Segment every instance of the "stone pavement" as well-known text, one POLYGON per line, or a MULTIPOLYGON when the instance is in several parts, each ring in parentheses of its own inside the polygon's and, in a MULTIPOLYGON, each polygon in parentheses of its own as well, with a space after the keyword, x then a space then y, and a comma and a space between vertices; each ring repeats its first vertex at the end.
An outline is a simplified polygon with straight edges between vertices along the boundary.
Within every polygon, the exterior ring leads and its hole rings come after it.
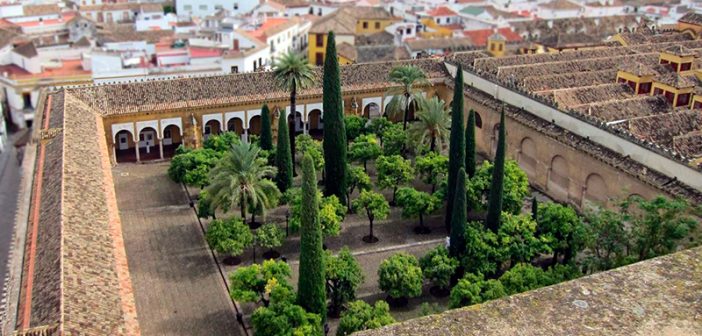
POLYGON ((180 186, 170 181, 166 175, 167 163, 138 165, 134 164, 120 164, 113 169, 114 178, 131 278, 135 293, 138 318, 143 335, 244 335, 236 320, 233 306, 205 242, 193 212, 188 206, 186 197, 180 186))

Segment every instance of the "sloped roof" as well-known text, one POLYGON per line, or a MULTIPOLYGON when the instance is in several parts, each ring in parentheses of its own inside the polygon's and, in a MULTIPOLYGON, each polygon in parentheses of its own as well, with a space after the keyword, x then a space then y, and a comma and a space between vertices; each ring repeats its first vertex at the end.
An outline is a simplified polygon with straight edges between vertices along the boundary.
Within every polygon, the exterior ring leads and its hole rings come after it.
POLYGON ((356 61, 357 57, 357 53, 356 48, 352 45, 348 43, 344 42, 337 44, 337 52, 339 55, 352 61, 356 61))
POLYGON ((588 46, 593 46, 602 45, 605 43, 598 38, 586 33, 573 33, 569 34, 565 33, 557 33, 545 37, 540 40, 539 43, 545 46, 553 48, 568 48, 588 46))
POLYGON ((453 37, 451 38, 441 38, 419 39, 410 40, 405 42, 408 47, 411 51, 418 51, 431 49, 435 49, 454 50, 469 47, 474 45, 473 41, 467 37, 453 37))
POLYGON ((39 4, 37 5, 24 5, 23 10, 24 16, 36 16, 54 14, 60 14, 60 7, 56 4, 39 4))
POLYGON ((14 52, 28 58, 36 57, 38 54, 36 49, 33 43, 31 42, 27 42, 18 46, 14 49, 13 50, 14 52))
POLYGON ((683 16, 679 19, 679 22, 681 22, 698 25, 702 25, 702 14, 698 13, 694 11, 690 11, 683 16))
POLYGON ((690 56, 695 56, 696 54, 695 52, 681 45, 674 45, 662 50, 666 53, 681 57, 690 56))
POLYGON ((440 6, 432 9, 428 11, 427 12, 428 15, 433 17, 442 16, 454 16, 458 15, 456 12, 449 8, 445 6, 440 6))
POLYGON ((551 10, 577 10, 582 8, 582 6, 573 2, 566 0, 554 0, 547 3, 543 4, 540 5, 541 8, 545 8, 551 10))

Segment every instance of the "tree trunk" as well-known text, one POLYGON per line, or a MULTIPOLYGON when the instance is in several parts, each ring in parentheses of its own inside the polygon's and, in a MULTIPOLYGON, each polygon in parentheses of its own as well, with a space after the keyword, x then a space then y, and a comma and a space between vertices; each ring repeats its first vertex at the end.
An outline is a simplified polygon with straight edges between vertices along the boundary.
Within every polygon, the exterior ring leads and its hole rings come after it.
POLYGON ((392 198, 392 202, 391 202, 393 206, 396 205, 396 195, 397 187, 394 187, 393 189, 392 198))
POLYGON ((245 201, 245 197, 242 197, 241 201, 240 202, 240 211, 242 220, 245 222, 246 216, 246 212, 245 207, 246 203, 245 201))
POLYGON ((435 135, 434 137, 433 135, 431 138, 430 149, 430 151, 433 152, 435 151, 436 139, 435 135))
POLYGON ((410 97, 409 93, 405 93, 406 101, 405 112, 404 110, 403 130, 406 130, 409 117, 410 97))
POLYGON ((290 98, 290 106, 291 110, 290 112, 293 118, 292 127, 290 125, 290 121, 288 127, 289 131, 291 152, 292 159, 293 175, 296 176, 295 159, 295 135, 296 103, 296 98, 297 90, 295 81, 293 81, 292 86, 290 98))
POLYGON ((558 263, 558 259, 559 253, 557 249, 555 252, 554 250, 553 260, 552 258, 551 265, 556 265, 558 263))
POLYGON ((366 172, 367 170, 367 161, 365 160, 363 161, 364 169, 366 172))

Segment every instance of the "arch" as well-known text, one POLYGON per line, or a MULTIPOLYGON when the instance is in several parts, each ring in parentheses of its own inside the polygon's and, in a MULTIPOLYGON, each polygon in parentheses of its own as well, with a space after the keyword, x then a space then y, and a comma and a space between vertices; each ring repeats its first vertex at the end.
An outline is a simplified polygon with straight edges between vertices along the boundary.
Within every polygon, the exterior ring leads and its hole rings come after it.
POLYGON ((496 152, 499 134, 499 131, 500 123, 496 123, 493 128, 493 131, 491 136, 492 140, 492 156, 496 152))
POLYGON ((134 151, 135 144, 133 135, 131 131, 126 129, 118 130, 115 136, 114 140, 115 148, 115 159, 117 163, 128 162, 132 162, 136 161, 136 157, 134 151))
POLYGON ((212 119, 208 121, 207 121, 205 125, 204 126, 204 132, 203 132, 205 139, 209 136, 212 135, 216 135, 220 133, 221 133, 221 125, 219 120, 212 119))
POLYGON ((316 136, 318 135, 322 135, 323 126, 322 115, 322 111, 319 109, 314 109, 310 111, 308 116, 309 130, 310 135, 316 136))
POLYGON ((302 113, 298 111, 296 111, 294 115, 291 113, 289 113, 287 119, 289 127, 292 126, 289 130, 292 134, 300 134, 304 132, 304 122, 302 113))
POLYGON ((163 137, 162 139, 163 143, 163 147, 164 157, 172 157, 175 153, 176 149, 182 144, 183 135, 182 137, 182 129, 178 126, 174 124, 166 126, 163 130, 163 137))
POLYGON ((234 132, 240 136, 244 134, 244 129, 243 120, 240 118, 234 117, 236 118, 230 118, 227 122, 227 126, 226 130, 229 132, 234 132))
POLYGON ((483 123, 481 115, 476 111, 475 112, 475 122, 476 128, 482 129, 483 123))
POLYGON ((519 163, 523 170, 529 175, 533 177, 537 167, 537 155, 536 144, 530 137, 526 137, 522 139, 520 144, 519 163))
POLYGON ((555 155, 550 162, 549 173, 549 177, 547 183, 547 190, 549 190, 554 197, 563 200, 567 200, 570 181, 569 176, 569 170, 567 161, 561 155, 555 155))
POLYGON ((607 187, 604 179, 597 173, 593 173, 588 176, 586 180, 583 200, 604 205, 607 201, 607 187))
POLYGON ((138 138, 138 142, 141 161, 157 159, 160 158, 160 154, 157 129, 147 126, 140 129, 138 138))
POLYGON ((257 115, 250 118, 249 123, 248 132, 249 134, 260 135, 261 131, 261 119, 260 115, 257 115))
POLYGON ((363 112, 363 116, 367 119, 372 119, 377 118, 381 116, 380 106, 377 104, 373 102, 371 102, 364 107, 363 112))
MULTIPOLYGON (((134 134, 139 134, 146 128, 151 128, 154 130, 159 130, 158 124, 158 120, 151 120, 147 121, 140 121, 136 122, 136 133, 134 134)), ((156 133, 158 138, 161 138, 161 133, 158 132, 156 133)))

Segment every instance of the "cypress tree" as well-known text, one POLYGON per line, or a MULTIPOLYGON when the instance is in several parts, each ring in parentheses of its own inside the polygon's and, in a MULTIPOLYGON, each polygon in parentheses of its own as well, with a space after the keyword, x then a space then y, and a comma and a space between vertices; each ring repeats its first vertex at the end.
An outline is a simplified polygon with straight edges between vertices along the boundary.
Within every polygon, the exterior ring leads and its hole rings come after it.
POLYGON ((300 238, 300 255, 298 291, 298 304, 309 312, 319 314, 324 321, 326 315, 326 288, 322 244, 322 233, 318 215, 319 208, 318 201, 317 180, 312 157, 308 154, 304 154, 302 165, 302 211, 305 215, 301 217, 300 238))
POLYGON ((454 202, 451 206, 453 207, 451 222, 449 254, 453 257, 459 258, 464 252, 466 248, 465 227, 467 220, 466 187, 466 174, 464 168, 461 167, 457 175, 455 191, 454 202))
POLYGON ((537 221, 538 217, 538 202, 535 196, 532 199, 532 210, 531 208, 532 214, 532 219, 535 221, 537 221))
POLYGON ((451 230, 452 209, 454 201, 455 193, 453 186, 455 186, 458 172, 465 164, 465 139, 463 119, 463 103, 464 99, 463 92, 463 73, 460 63, 457 68, 452 106, 449 158, 448 183, 449 189, 447 193, 447 203, 445 220, 445 224, 447 231, 451 230))
POLYGON ((503 201, 504 177, 505 153, 506 152, 505 125, 504 107, 502 108, 500 119, 500 123, 497 148, 495 156, 490 192, 488 200, 488 210, 486 220, 486 226, 496 233, 499 227, 503 201))
POLYGON ((346 201, 347 177, 347 163, 346 136, 340 79, 340 72, 336 50, 334 32, 328 32, 327 44, 323 74, 323 89, 324 133, 323 145, 325 162, 325 196, 336 195, 343 205, 346 201))
POLYGON ((468 178, 472 178, 475 174, 476 168, 476 152, 475 129, 475 112, 472 108, 469 113, 465 134, 466 134, 466 150, 465 165, 466 171, 468 178))
POLYGON ((277 170, 276 183, 279 190, 284 193, 288 188, 292 186, 293 179, 292 160, 292 155, 290 150, 288 125, 285 114, 285 111, 282 111, 278 120, 278 134, 276 152, 276 164, 278 171, 277 170))
POLYGON ((273 144, 272 135, 271 122, 270 111, 268 105, 264 103, 262 107, 261 116, 261 121, 262 125, 261 125, 260 148, 263 150, 271 150, 273 144))

